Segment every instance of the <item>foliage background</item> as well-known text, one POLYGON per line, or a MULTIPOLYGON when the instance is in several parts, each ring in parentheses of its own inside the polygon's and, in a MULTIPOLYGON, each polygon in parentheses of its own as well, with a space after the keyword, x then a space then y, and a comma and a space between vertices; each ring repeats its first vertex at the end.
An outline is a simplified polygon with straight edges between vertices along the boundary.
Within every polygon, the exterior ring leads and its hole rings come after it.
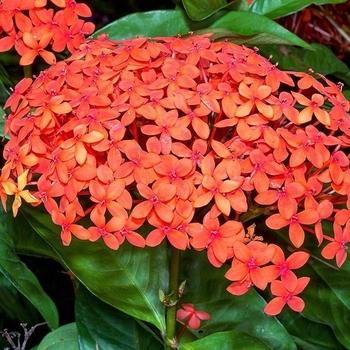
MULTIPOLYGON (((312 66, 315 71, 321 71, 325 74, 329 74, 336 80, 342 80, 345 84, 345 92, 349 98, 350 75, 349 71, 350 61, 348 51, 344 50, 344 43, 337 38, 336 31, 331 25, 327 28, 330 35, 330 40, 326 40, 324 35, 311 35, 309 31, 294 27, 296 19, 292 20, 292 16, 280 19, 279 23, 300 35, 310 36, 304 38, 310 43, 318 41, 330 47, 331 51, 316 44, 314 46, 322 60, 317 61, 310 51, 299 48, 288 48, 288 54, 275 47, 261 48, 261 52, 267 55, 273 54, 274 60, 279 62, 279 67, 287 66, 289 69, 304 70, 306 65, 312 66)), ((74 290, 74 283, 68 274, 64 273, 65 268, 53 260, 20 254, 21 259, 37 277, 43 288, 56 304, 60 317, 60 325, 68 324, 75 321, 74 306, 75 301, 74 290)), ((0 274, 0 329, 21 330, 18 323, 23 322, 32 325, 43 321, 42 317, 34 307, 9 282, 4 276, 0 274)), ((100 0, 91 0, 86 2, 91 7, 94 14, 93 20, 99 29, 112 21, 131 13, 148 11, 154 9, 174 9, 174 2, 169 0, 157 1, 144 1, 140 0, 126 1, 100 0)), ((334 293, 328 294, 323 288, 322 271, 317 271, 317 267, 311 265, 306 273, 313 276, 315 283, 319 288, 319 293, 326 293, 317 300, 327 300, 335 298, 334 293)), ((330 328, 315 322, 321 315, 314 315, 315 320, 314 327, 310 327, 310 323, 306 324, 303 333, 308 333, 312 338, 313 334, 324 334, 326 339, 330 328)), ((28 348, 38 343, 47 332, 48 328, 44 326, 37 329, 30 341, 28 348)), ((13 62, 9 56, 1 56, 1 62, 5 68, 12 67, 13 62)), ((340 332, 350 333, 345 328, 348 318, 344 318, 344 324, 332 326, 340 332)), ((344 310, 336 309, 331 311, 334 315, 336 321, 344 311, 348 312, 344 305, 344 310)), ((310 289, 307 296, 307 302, 311 303, 316 289, 310 289)), ((303 320, 294 315, 291 322, 296 322, 299 326, 303 324, 303 320)), ((18 223, 22 230, 26 231, 24 221, 18 223)), ((0 338, 0 349, 8 345, 0 338)), ((288 313, 283 313, 283 322, 287 323, 288 313)), ((344 276, 347 276, 345 272, 350 270, 349 263, 344 268, 344 276)), ((311 9, 307 15, 312 19, 315 14, 311 9)), ((18 73, 9 69, 10 75, 18 73)), ((89 296, 82 295, 80 301, 89 296)), ((306 17, 297 17, 301 21, 306 17)), ((105 309, 101 303, 101 312, 105 309)), ((326 9, 329 13, 331 7, 326 9)), ((345 6, 350 6, 348 1, 345 6)), ((341 13, 346 16, 346 11, 341 13)), ((5 225, 4 220, 1 225, 5 225)))

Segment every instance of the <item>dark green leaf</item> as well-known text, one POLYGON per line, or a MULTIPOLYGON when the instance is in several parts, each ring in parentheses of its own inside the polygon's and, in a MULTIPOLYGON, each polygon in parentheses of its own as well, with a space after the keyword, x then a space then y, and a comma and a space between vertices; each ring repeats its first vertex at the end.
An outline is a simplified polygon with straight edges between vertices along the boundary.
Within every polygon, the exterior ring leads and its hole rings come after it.
POLYGON ((251 11, 258 14, 263 15, 271 19, 274 19, 286 16, 299 11, 306 7, 310 6, 312 4, 320 5, 327 4, 334 4, 346 2, 343 0, 313 0, 309 1, 301 0, 276 0, 272 1, 260 0, 254 0, 250 7, 251 11))
MULTIPOLYGON (((5 276, 37 309, 48 323, 51 328, 58 328, 58 313, 55 305, 48 295, 45 293, 36 277, 19 258, 15 249, 15 237, 26 233, 25 228, 19 229, 18 224, 13 217, 3 211, 2 206, 0 206, 0 270, 5 276)), ((29 238, 33 233, 29 226, 28 233, 29 238)), ((28 244, 28 249, 29 247, 30 238, 28 244)))
POLYGON ((191 29, 184 11, 178 10, 156 10, 154 11, 144 12, 131 14, 121 18, 109 24, 95 33, 95 37, 103 33, 107 33, 110 39, 122 39, 133 38, 136 36, 155 37, 160 36, 174 36, 180 34, 187 34, 191 29))
POLYGON ((333 75, 337 77, 347 84, 350 84, 350 73, 349 68, 346 64, 336 57, 332 51, 324 45, 314 43, 310 45, 313 50, 305 50, 301 48, 293 47, 287 47, 269 46, 260 48, 262 53, 267 57, 271 55, 273 56, 273 61, 278 62, 279 68, 287 70, 303 71, 305 72, 311 69, 316 72, 326 75, 333 75))
POLYGON ((205 29, 200 29, 193 32, 196 34, 204 34, 209 32, 212 33, 211 40, 216 41, 223 41, 227 40, 234 43, 239 45, 243 45, 251 47, 259 47, 263 45, 289 45, 289 42, 282 38, 279 38, 273 35, 266 33, 260 33, 252 35, 244 35, 235 33, 227 29, 219 28, 207 28, 205 29))
POLYGON ((97 344, 99 350, 107 350, 111 349, 118 350, 160 350, 164 349, 163 342, 159 339, 157 340, 152 333, 146 330, 146 325, 141 326, 142 321, 137 321, 132 317, 122 312, 103 302, 92 294, 82 285, 80 285, 76 297, 76 318, 80 350, 95 350, 97 344))
MULTIPOLYGON (((13 285, 4 275, 4 274, 0 272, 0 310, 4 311, 7 319, 19 320, 22 323, 34 324, 40 322, 40 315, 34 307, 13 285)), ((1 321, 0 323, 0 330, 1 328, 1 321)))
POLYGON ((343 90, 343 93, 345 97, 349 100, 350 100, 350 90, 346 89, 347 90, 343 90))
POLYGON ((42 237, 49 242, 68 267, 87 288, 100 299, 122 311, 134 317, 151 323, 163 332, 165 328, 164 313, 164 305, 159 301, 158 292, 159 287, 166 290, 168 278, 168 263, 166 246, 162 245, 155 248, 146 248, 142 249, 134 247, 126 243, 122 245, 118 251, 114 251, 106 247, 101 240, 95 243, 73 239, 71 245, 67 247, 63 246, 60 239, 60 228, 53 223, 49 214, 42 212, 37 208, 25 206, 24 209, 29 222, 42 237))
POLYGON ((75 323, 71 323, 66 325, 62 326, 46 335, 36 349, 37 350, 80 350, 78 343, 77 328, 75 323))
POLYGON ((252 12, 240 11, 225 11, 225 14, 221 16, 218 20, 211 24, 210 28, 224 28, 241 35, 250 36, 262 33, 268 34, 280 42, 282 39, 286 44, 299 46, 309 48, 308 44, 297 36, 275 22, 265 17, 252 12))
POLYGON ((326 324, 312 321, 286 307, 278 317, 279 320, 292 336, 299 349, 318 350, 345 350, 346 348, 341 345, 336 338, 331 328, 326 324))
POLYGON ((191 343, 187 343, 180 346, 179 350, 209 350, 218 349, 222 350, 243 349, 266 350, 271 350, 272 348, 265 343, 249 335, 242 333, 234 331, 228 331, 226 332, 220 332, 213 334, 201 339, 191 343))
POLYGON ((330 326, 333 330, 337 338, 345 347, 350 348, 350 335, 348 329, 348 325, 350 321, 350 296, 348 292, 348 282, 350 279, 350 262, 348 261, 344 264, 340 270, 332 268, 327 264, 315 259, 310 259, 309 266, 305 268, 307 274, 311 277, 311 281, 304 293, 304 297, 306 305, 305 309, 303 313, 305 317, 317 322, 323 322, 330 326))
POLYGON ((10 54, 1 52, 1 57, 2 55, 0 62, 0 81, 1 87, 0 98, 1 104, 9 95, 9 93, 5 87, 5 86, 9 87, 13 87, 13 82, 10 75, 7 70, 2 63, 2 62, 6 62, 8 64, 10 60, 9 61, 10 54))
POLYGON ((192 20, 196 21, 200 21, 209 17, 220 10, 232 5, 231 3, 224 0, 182 0, 183 5, 188 15, 192 20))
MULTIPOLYGON (((186 286, 184 296, 180 303, 185 302, 193 303, 196 309, 208 312, 211 316, 210 321, 205 321, 199 331, 192 331, 196 337, 206 336, 213 333, 231 330, 245 333, 268 344, 272 349, 291 350, 296 349, 294 342, 282 325, 273 317, 267 316, 263 311, 266 304, 260 295, 253 289, 242 296, 234 296, 226 291, 226 287, 231 283, 224 278, 224 274, 228 270, 228 266, 217 269, 210 265, 204 252, 198 252, 188 251, 182 260, 182 273, 181 280, 186 280, 186 286)), ((189 338, 184 340, 189 342, 189 338)))

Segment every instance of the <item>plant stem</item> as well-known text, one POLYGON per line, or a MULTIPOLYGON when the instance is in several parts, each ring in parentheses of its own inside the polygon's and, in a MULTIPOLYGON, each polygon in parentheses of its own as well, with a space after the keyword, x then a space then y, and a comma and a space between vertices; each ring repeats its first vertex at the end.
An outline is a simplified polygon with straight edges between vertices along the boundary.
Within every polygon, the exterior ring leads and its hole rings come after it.
POLYGON ((179 277, 180 255, 180 250, 171 246, 170 267, 168 298, 169 305, 167 310, 166 319, 166 336, 168 343, 166 349, 169 350, 174 348, 169 344, 176 338, 176 316, 178 296, 179 282, 179 277))

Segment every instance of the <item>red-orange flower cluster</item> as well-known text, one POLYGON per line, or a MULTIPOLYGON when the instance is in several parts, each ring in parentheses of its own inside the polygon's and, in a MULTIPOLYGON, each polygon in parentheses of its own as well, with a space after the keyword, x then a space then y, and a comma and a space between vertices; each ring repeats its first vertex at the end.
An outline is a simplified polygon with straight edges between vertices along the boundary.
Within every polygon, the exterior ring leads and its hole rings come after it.
POLYGON ((62 52, 67 48, 71 54, 78 49, 81 43, 85 41, 86 36, 90 35, 94 31, 95 27, 93 23, 82 20, 78 17, 91 17, 91 11, 87 5, 82 3, 78 3, 74 0, 50 0, 53 6, 49 7, 46 0, 2 0, 0 3, 0 52, 4 52, 8 51, 13 47, 21 57, 19 65, 30 65, 39 54, 49 65, 56 63, 56 55, 51 51, 58 52, 62 52))
POLYGON ((300 279, 292 272, 307 263, 308 253, 295 252, 285 259, 284 253, 277 245, 263 242, 262 231, 255 237, 254 222, 258 216, 267 217, 266 226, 274 231, 287 226, 291 243, 297 248, 302 247, 306 233, 314 235, 319 245, 325 239, 331 242, 321 251, 326 259, 336 256, 338 267, 345 261, 346 244, 350 241, 350 177, 348 149, 350 145, 349 103, 342 94, 341 87, 319 75, 315 78, 311 71, 306 73, 282 71, 255 50, 228 42, 210 42, 209 35, 191 36, 187 38, 140 38, 122 41, 111 41, 105 36, 86 42, 68 59, 52 66, 33 81, 27 78, 18 84, 5 106, 10 109, 5 122, 11 140, 5 145, 4 156, 7 161, 0 178, 0 193, 3 204, 7 195, 15 195, 14 213, 18 208, 21 198, 36 205, 43 204, 55 223, 62 226, 62 244, 70 244, 72 234, 80 239, 103 240, 110 249, 116 249, 126 240, 138 247, 159 245, 165 238, 177 249, 206 250, 210 262, 218 268, 231 258, 233 263, 225 276, 233 282, 227 289, 234 294, 243 294, 253 285, 263 290, 272 282, 272 292, 279 298, 267 308, 268 313, 275 314, 286 304, 299 311, 303 306, 296 295, 306 287, 308 279, 300 279), (324 221, 333 222, 334 236, 323 234, 324 221), (79 223, 82 217, 90 219, 90 228, 79 223), (32 192, 26 192, 26 180, 32 192))

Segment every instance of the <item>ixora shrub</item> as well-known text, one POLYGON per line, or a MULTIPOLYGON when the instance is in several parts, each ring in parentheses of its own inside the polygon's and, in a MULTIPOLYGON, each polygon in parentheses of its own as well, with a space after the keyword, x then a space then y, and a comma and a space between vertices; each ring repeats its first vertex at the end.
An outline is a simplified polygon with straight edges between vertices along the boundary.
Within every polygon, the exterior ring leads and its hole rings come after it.
MULTIPOLYGON (((300 295, 311 279, 296 272, 308 262, 310 254, 303 245, 308 235, 319 245, 323 259, 335 259, 337 267, 344 265, 350 234, 350 180, 349 159, 350 133, 349 104, 342 92, 342 85, 333 83, 321 74, 283 71, 253 49, 226 41, 213 42, 210 34, 189 36, 109 40, 105 34, 75 46, 70 57, 51 66, 34 79, 27 77, 18 83, 4 106, 7 110, 5 132, 9 138, 4 148, 5 163, 0 176, 0 195, 5 211, 8 197, 13 197, 12 210, 16 217, 23 200, 38 209, 44 208, 59 229, 62 245, 69 246, 73 240, 103 241, 107 250, 119 251, 122 245, 128 244, 140 250, 160 246, 172 253, 169 293, 159 290, 159 300, 167 309, 167 327, 161 330, 165 345, 177 349, 186 327, 197 330, 203 322, 210 322, 212 316, 202 308, 198 311, 193 303, 180 303, 186 287, 178 282, 180 251, 205 251, 213 270, 226 266, 227 292, 235 299, 254 288, 263 291, 269 287, 271 299, 263 309, 267 315, 278 315, 286 305, 296 312, 303 311, 305 304, 300 295), (279 243, 280 231, 290 244, 289 251, 282 249, 279 243), (175 316, 185 327, 176 334, 175 316)), ((22 54, 28 60, 43 55, 44 45, 22 54)), ((153 285, 153 293, 158 294, 159 285, 153 285)), ((29 45, 28 35, 23 34, 23 41, 29 45)))

